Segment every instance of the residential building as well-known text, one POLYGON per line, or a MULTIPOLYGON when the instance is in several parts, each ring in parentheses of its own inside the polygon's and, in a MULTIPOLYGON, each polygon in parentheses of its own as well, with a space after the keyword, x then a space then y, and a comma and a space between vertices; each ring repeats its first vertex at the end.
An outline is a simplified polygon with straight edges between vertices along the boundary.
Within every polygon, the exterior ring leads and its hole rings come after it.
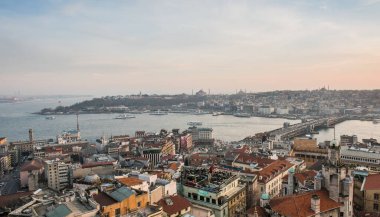
POLYGON ((25 163, 21 166, 20 173, 20 185, 22 188, 28 186, 29 191, 34 191, 38 189, 38 183, 44 170, 44 166, 42 161, 39 159, 32 159, 34 160, 25 163))
POLYGON ((369 174, 364 180, 362 187, 362 191, 364 192, 364 196, 363 200, 364 204, 364 208, 363 206, 365 212, 374 213, 379 213, 380 211, 380 174, 369 174))
POLYGON ((64 162, 52 160, 47 160, 44 162, 45 170, 45 176, 48 181, 48 187, 53 190, 60 191, 64 189, 70 185, 71 177, 70 173, 69 172, 69 164, 64 163, 64 162))
POLYGON ((263 194, 268 194, 270 198, 272 198, 280 195, 283 187, 282 182, 283 178, 287 175, 289 170, 295 170, 295 165, 294 165, 289 162, 285 160, 278 160, 273 162, 267 166, 256 172, 255 173, 257 174, 258 178, 258 182, 257 186, 258 188, 259 194, 256 195, 256 201, 258 201, 258 197, 263 194))
POLYGON ((238 216, 245 212, 246 204, 246 193, 244 184, 239 183, 239 177, 228 172, 215 170, 212 166, 210 169, 189 167, 184 167, 182 176, 181 191, 180 189, 181 194, 193 204, 205 207, 211 209, 214 213, 216 217, 238 216))
POLYGON ((113 217, 120 216, 135 212, 139 209, 143 209, 149 205, 148 194, 145 192, 137 190, 133 190, 130 188, 124 186, 110 191, 101 192, 97 194, 93 195, 95 201, 100 204, 100 211, 103 216, 113 217))

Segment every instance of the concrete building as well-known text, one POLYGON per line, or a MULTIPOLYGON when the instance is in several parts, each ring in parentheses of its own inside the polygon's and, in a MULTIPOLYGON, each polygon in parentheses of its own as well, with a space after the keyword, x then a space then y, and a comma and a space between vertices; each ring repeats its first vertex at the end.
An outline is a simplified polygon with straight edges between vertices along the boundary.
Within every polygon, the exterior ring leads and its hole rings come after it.
POLYGON ((47 160, 44 162, 45 172, 45 176, 48 181, 48 187, 53 190, 60 191, 64 189, 70 185, 70 181, 71 177, 69 170, 69 164, 63 163, 65 162, 51 160, 47 160))
POLYGON ((136 190, 132 190, 132 189, 124 186, 113 190, 103 192, 93 195, 95 201, 100 204, 100 210, 102 215, 105 216, 112 217, 121 216, 135 212, 140 209, 144 209, 149 205, 148 196, 146 192, 136 190))
POLYGON ((362 190, 364 194, 363 202, 364 204, 364 209, 363 211, 367 213, 379 213, 380 211, 380 174, 369 174, 364 180, 362 187, 362 190))
POLYGON ((44 170, 44 166, 42 161, 38 159, 34 159, 34 160, 25 163, 21 166, 20 173, 20 184, 21 188, 28 186, 29 190, 30 191, 34 191, 38 189, 38 183, 44 170))
POLYGON ((359 148, 351 146, 342 146, 341 149, 341 162, 345 164, 350 165, 362 166, 366 167, 370 170, 375 171, 380 171, 380 153, 377 153, 365 148, 359 148))
POLYGON ((205 207, 211 209, 214 213, 216 217, 236 216, 245 213, 246 203, 245 185, 239 183, 239 177, 230 173, 221 171, 215 171, 212 167, 209 169, 201 168, 185 167, 182 176, 181 191, 180 189, 181 194, 193 204, 205 207))
POLYGON ((258 197, 259 197, 264 194, 267 194, 271 198, 278 196, 281 194, 283 186, 282 187, 282 182, 283 178, 287 175, 289 170, 295 170, 295 165, 292 164, 285 160, 278 160, 273 162, 259 171, 255 172, 258 177, 258 182, 257 186, 258 188, 259 194, 256 195, 256 201, 259 201, 258 197))
POLYGON ((295 138, 293 142, 293 147, 289 155, 294 157, 303 159, 306 163, 313 163, 317 161, 322 160, 327 158, 327 149, 319 147, 317 144, 317 140, 315 139, 303 138, 295 138))
POLYGON ((320 190, 323 188, 327 190, 331 199, 342 204, 340 210, 339 215, 345 217, 353 217, 353 177, 349 173, 348 168, 344 167, 341 161, 341 152, 340 154, 341 147, 334 139, 330 144, 328 148, 328 161, 322 166, 322 170, 316 175, 315 180, 315 190, 320 190))
POLYGON ((340 138, 340 144, 341 146, 352 145, 356 145, 358 143, 358 139, 356 135, 348 136, 350 135, 341 135, 340 138))
POLYGON ((269 115, 273 113, 274 112, 274 108, 270 106, 262 106, 258 108, 259 115, 260 114, 265 115, 269 115))

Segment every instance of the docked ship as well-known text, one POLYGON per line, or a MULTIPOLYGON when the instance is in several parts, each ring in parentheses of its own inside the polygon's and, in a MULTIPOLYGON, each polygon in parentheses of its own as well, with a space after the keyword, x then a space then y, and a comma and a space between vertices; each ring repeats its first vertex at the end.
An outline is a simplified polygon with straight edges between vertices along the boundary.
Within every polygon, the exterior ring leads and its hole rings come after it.
POLYGON ((212 116, 218 116, 222 114, 221 112, 214 112, 213 111, 212 116))
POLYGON ((202 122, 194 121, 190 122, 188 122, 187 125, 192 126, 201 126, 202 124, 202 122))
POLYGON ((119 114, 116 118, 115 116, 115 119, 128 119, 135 118, 135 116, 134 115, 122 114, 120 116, 119 114))
POLYGON ((168 112, 164 111, 156 110, 158 111, 151 112, 150 115, 162 116, 163 115, 168 115, 168 112))
POLYGON ((47 120, 54 120, 55 118, 55 116, 48 116, 44 118, 47 120))
POLYGON ((237 117, 242 117, 247 118, 251 117, 251 115, 247 113, 235 113, 234 116, 237 117))

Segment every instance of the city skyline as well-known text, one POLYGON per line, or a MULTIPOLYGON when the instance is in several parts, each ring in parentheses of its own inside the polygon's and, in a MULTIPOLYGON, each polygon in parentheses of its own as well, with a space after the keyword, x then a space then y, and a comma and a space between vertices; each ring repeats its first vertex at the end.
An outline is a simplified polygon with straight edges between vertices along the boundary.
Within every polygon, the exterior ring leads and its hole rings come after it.
POLYGON ((92 1, 38 1, 17 3, 13 1, 0 1, 0 53, 1 75, 3 84, 0 88, 2 94, 12 94, 20 92, 24 94, 74 94, 113 95, 137 93, 189 93, 201 89, 215 93, 233 93, 239 89, 249 92, 258 92, 279 89, 314 89, 330 86, 330 89, 379 89, 380 30, 378 26, 380 1, 370 0, 361 1, 345 1, 344 4, 333 1, 306 2, 276 1, 175 1, 116 1, 112 2, 92 1))

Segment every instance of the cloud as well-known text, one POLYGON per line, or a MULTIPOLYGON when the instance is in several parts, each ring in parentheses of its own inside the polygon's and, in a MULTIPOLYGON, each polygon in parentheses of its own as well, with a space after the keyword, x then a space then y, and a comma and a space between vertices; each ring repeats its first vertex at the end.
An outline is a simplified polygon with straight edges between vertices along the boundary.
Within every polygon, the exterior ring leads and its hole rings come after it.
MULTIPOLYGON (((300 88, 320 87, 324 82, 350 72, 349 78, 360 82, 346 82, 346 88, 371 88, 377 86, 369 81, 367 86, 359 74, 351 76, 354 71, 364 71, 370 81, 380 79, 372 72, 380 69, 378 62, 380 43, 380 30, 376 21, 380 16, 376 11, 377 4, 373 1, 349 2, 344 5, 338 5, 333 1, 310 2, 278 1, 120 1, 113 2, 97 1, 52 1, 46 6, 37 3, 27 14, 17 6, 7 6, 0 15, 0 74, 9 80, 13 80, 15 75, 28 76, 34 85, 22 85, 28 91, 36 93, 44 92, 43 83, 55 81, 57 74, 62 81, 56 92, 104 92, 110 88, 110 92, 125 91, 126 85, 132 93, 134 89, 167 92, 173 91, 180 92, 198 85, 202 88, 231 91, 242 88, 251 90, 284 89, 300 88), (308 76, 314 78, 314 82, 309 80, 308 76), (87 82, 94 85, 80 85, 87 82), (104 88, 99 90, 100 83, 104 88), (305 72, 312 74, 304 76, 305 72)), ((0 91, 12 91, 20 89, 21 84, 10 83, 0 87, 0 91)))

